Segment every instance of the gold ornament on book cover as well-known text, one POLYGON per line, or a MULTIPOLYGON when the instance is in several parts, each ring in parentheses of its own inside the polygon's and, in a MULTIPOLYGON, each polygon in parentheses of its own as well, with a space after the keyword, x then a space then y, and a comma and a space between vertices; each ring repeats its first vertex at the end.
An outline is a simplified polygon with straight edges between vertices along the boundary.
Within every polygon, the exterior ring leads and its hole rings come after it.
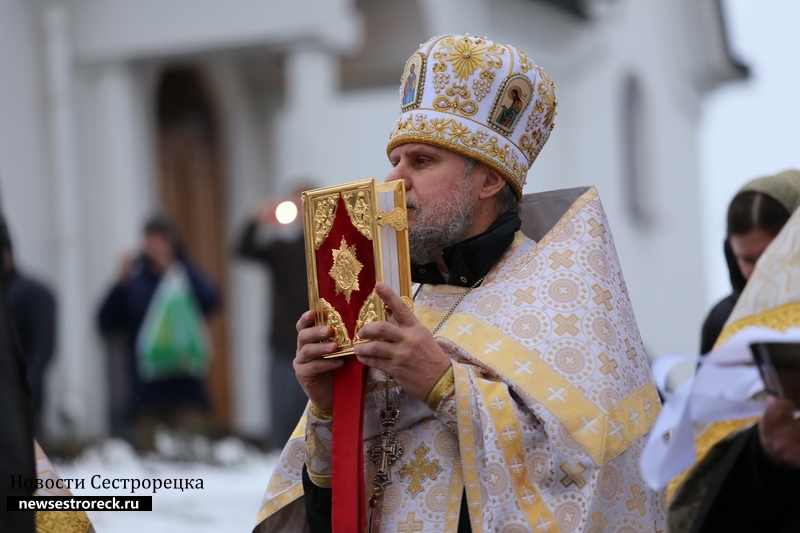
POLYGON ((329 325, 335 331, 330 339, 338 343, 339 349, 330 357, 347 355, 353 352, 353 345, 363 341, 357 337, 358 330, 365 325, 378 320, 393 320, 387 313, 383 303, 374 291, 375 282, 383 282, 390 286, 407 305, 411 300, 411 283, 405 191, 402 181, 377 184, 373 178, 309 191, 303 193, 303 206, 308 286, 310 307, 316 312, 316 325, 329 325))

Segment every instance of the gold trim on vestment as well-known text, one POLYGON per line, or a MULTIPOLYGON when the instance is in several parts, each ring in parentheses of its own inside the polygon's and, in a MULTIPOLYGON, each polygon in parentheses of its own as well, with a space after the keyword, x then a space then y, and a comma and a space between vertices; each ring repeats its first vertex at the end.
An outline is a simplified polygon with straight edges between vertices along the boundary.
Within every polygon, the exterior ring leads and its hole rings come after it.
POLYGON ((306 470, 310 480, 317 486, 323 488, 332 488, 332 475, 318 475, 307 468, 306 470))
MULTIPOLYGON (((40 510, 35 512, 36 532, 41 533, 86 533, 92 529, 92 523, 85 511, 48 511, 40 510)), ((36 461, 37 479, 41 481, 52 481, 60 479, 55 469, 38 443, 35 439, 33 443, 36 461)), ((41 487, 36 490, 33 496, 46 497, 72 496, 71 491, 66 488, 51 485, 50 489, 41 487)))
POLYGON ((461 500, 464 493, 464 483, 462 475, 462 466, 459 452, 457 451, 453 460, 452 473, 448 495, 448 509, 445 515, 445 521, 443 531, 445 533, 457 533, 458 529, 458 523, 460 516, 461 500))
POLYGON ((85 511, 35 511, 36 533, 87 533, 92 528, 92 524, 85 511))
MULTIPOLYGON (((276 492, 275 496, 271 497, 267 503, 262 505, 257 518, 256 524, 259 524, 274 514, 286 505, 298 498, 303 496, 302 482, 292 486, 290 480, 284 480, 277 466, 271 477, 267 487, 267 493, 276 492), (286 487, 282 493, 272 489, 276 487, 286 487)), ((304 439, 308 416, 304 411, 287 444, 297 439, 304 439)), ((309 401, 309 408, 312 404, 309 401)))
POLYGON ((309 406, 309 411, 312 415, 321 420, 328 421, 332 420, 332 414, 333 414, 332 410, 321 409, 316 406, 312 403, 309 406))
POLYGON ((542 359, 540 351, 522 346, 513 338, 472 316, 457 312, 452 315, 439 332, 439 336, 446 339, 480 360, 481 364, 495 371, 529 394, 551 412, 594 461, 601 466, 630 447, 631 443, 642 437, 652 428, 660 411, 660 402, 654 382, 647 383, 618 401, 612 408, 604 412, 582 392, 542 359))
POLYGON ((476 443, 472 431, 472 417, 471 397, 469 383, 469 371, 462 365, 453 366, 456 385, 456 399, 458 423, 458 437, 459 449, 462 460, 462 469, 472 533, 482 533, 482 508, 480 486, 480 480, 477 469, 476 444, 483 444, 482 442, 476 443))
POLYGON ((436 411, 442 400, 453 392, 455 387, 453 369, 451 365, 434 386, 429 393, 425 401, 425 402, 432 410, 436 411))
POLYGON ((800 302, 791 302, 758 314, 745 317, 725 326, 714 346, 714 349, 718 348, 732 336, 747 327, 754 327, 758 326, 785 332, 789 327, 796 327, 800 326, 800 302))
MULTIPOLYGON (((261 509, 257 518, 256 524, 259 524, 296 499, 303 497, 304 491, 301 483, 292 486, 285 492, 275 496, 265 505, 261 509)), ((283 477, 277 471, 273 476, 272 480, 283 477)))
POLYGON ((478 388, 478 392, 482 397, 483 402, 488 408, 497 437, 495 441, 500 449, 509 469, 509 473, 515 488, 516 502, 525 514, 529 523, 533 525, 547 523, 552 524, 556 523, 552 513, 545 503, 535 485, 531 482, 528 467, 524 453, 525 446, 524 435, 517 413, 515 403, 509 399, 507 386, 503 381, 481 384, 478 388))

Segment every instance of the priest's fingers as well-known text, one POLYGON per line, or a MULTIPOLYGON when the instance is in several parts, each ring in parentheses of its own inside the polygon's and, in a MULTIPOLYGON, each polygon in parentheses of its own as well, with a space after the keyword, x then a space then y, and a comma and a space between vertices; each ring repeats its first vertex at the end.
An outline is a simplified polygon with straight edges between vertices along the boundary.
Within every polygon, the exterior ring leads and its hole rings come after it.
POLYGON ((397 353, 392 344, 379 341, 374 341, 357 346, 357 355, 359 362, 365 365, 391 375, 395 382, 409 395, 424 402, 435 383, 444 372, 449 362, 444 364, 444 370, 438 368, 434 369, 431 365, 410 358, 407 354, 397 353))
POLYGON ((331 328, 327 326, 312 326, 301 330, 298 334, 298 340, 296 358, 302 363, 330 354, 336 351, 337 345, 335 342, 321 342, 327 340, 332 336, 333 332, 331 328))
MULTIPOLYGON (((403 340, 404 336, 403 331, 397 326, 385 321, 375 321, 364 326, 358 330, 357 334, 360 339, 378 339, 390 342, 399 342, 403 340)), ((362 345, 358 344, 356 348, 362 345)))
POLYGON ((295 360, 300 364, 302 364, 310 362, 333 353, 337 350, 338 345, 334 342, 324 342, 318 343, 312 342, 304 345, 297 351, 295 360))
POLYGON ((339 368, 344 364, 344 357, 338 357, 329 359, 317 358, 302 363, 299 359, 295 359, 294 366, 297 377, 301 384, 327 372, 330 372, 339 368))
POLYGON ((296 329, 298 333, 307 328, 314 325, 315 321, 315 311, 309 310, 302 314, 300 318, 296 324, 296 329))
POLYGON ((391 342, 380 340, 374 340, 369 342, 357 344, 354 347, 354 353, 360 358, 379 359, 390 360, 396 357, 396 346, 391 342))
POLYGON ((416 324, 418 322, 413 312, 389 286, 382 282, 376 284, 375 289, 376 292, 390 310, 394 318, 400 326, 407 326, 416 324))

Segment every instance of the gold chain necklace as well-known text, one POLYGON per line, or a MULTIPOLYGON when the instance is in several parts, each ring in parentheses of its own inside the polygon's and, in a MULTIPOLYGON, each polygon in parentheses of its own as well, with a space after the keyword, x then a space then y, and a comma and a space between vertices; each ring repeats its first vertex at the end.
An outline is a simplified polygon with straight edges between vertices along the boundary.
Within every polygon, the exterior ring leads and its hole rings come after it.
MULTIPOLYGON (((456 301, 450 308, 442 319, 432 331, 432 335, 435 335, 452 314, 458 306, 464 299, 468 294, 485 280, 486 275, 484 275, 471 286, 463 293, 460 295, 456 301)), ((421 283, 414 295, 415 300, 418 293, 419 293, 422 287, 421 283)))
MULTIPOLYGON (((369 512, 367 520, 367 533, 372 533, 374 510, 380 497, 383 493, 386 485, 392 482, 391 473, 391 465, 398 460, 404 450, 402 443, 396 438, 396 432, 392 429, 400 414, 399 408, 403 393, 402 389, 395 403, 390 400, 391 383, 396 383, 390 375, 386 373, 385 386, 385 409, 380 410, 380 418, 384 429, 373 441, 369 450, 370 457, 378 468, 377 468, 373 483, 374 487, 368 500, 369 512)), ((431 333, 435 335, 467 295, 485 280, 486 276, 483 276, 460 295, 431 333)), ((424 285, 420 284, 413 296, 412 301, 414 301, 424 285)))

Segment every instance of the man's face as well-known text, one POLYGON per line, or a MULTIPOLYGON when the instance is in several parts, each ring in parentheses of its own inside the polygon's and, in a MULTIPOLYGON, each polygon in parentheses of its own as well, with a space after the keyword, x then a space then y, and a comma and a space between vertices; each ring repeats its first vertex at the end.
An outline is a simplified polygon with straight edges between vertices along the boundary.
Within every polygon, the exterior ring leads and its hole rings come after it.
POLYGON ((472 225, 478 198, 476 181, 465 175, 465 158, 447 150, 420 143, 409 143, 397 147, 390 153, 390 161, 394 167, 385 181, 403 180, 406 190, 409 224, 409 243, 411 248, 412 262, 422 264, 435 260, 441 249, 459 241, 472 225))
POLYGON ((143 251, 144 255, 150 259, 159 271, 163 271, 167 269, 172 262, 174 255, 173 246, 168 238, 160 233, 156 232, 149 232, 144 235, 143 251))

